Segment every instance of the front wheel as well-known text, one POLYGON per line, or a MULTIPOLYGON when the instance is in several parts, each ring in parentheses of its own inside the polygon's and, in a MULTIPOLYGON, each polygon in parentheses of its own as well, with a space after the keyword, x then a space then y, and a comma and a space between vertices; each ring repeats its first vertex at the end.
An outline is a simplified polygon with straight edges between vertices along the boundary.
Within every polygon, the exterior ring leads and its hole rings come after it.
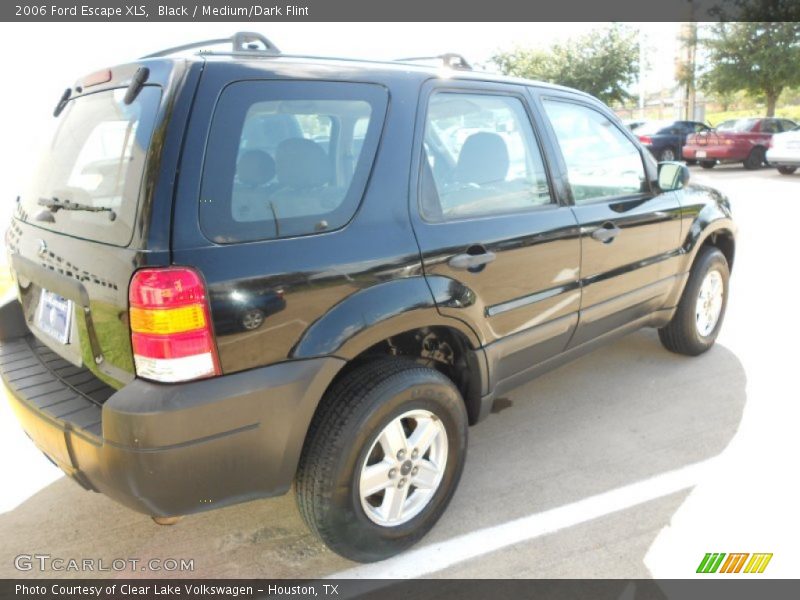
POLYGON ((730 272, 728 263, 723 253, 717 247, 703 247, 696 259, 677 309, 670 322, 664 327, 658 330, 661 342, 669 350, 676 353, 695 356, 707 351, 714 344, 722 325, 727 303, 730 272))
POLYGON ((356 368, 333 385, 324 398, 310 428, 296 477, 297 503, 305 522, 332 550, 347 558, 362 562, 381 560, 401 552, 421 539, 440 518, 456 489, 465 462, 467 443, 467 415, 462 397, 451 381, 439 372, 409 360, 393 358, 375 361, 356 368))
POLYGON ((780 174, 786 175, 790 175, 794 173, 797 169, 797 167, 787 166, 778 166, 777 169, 780 174))

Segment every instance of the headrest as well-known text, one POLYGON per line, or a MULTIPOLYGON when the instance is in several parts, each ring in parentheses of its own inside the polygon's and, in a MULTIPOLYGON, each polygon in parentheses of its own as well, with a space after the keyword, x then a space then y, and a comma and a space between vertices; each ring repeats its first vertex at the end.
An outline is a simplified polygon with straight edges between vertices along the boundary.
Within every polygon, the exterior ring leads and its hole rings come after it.
POLYGON ((237 164, 236 175, 239 182, 245 185, 252 186, 260 186, 265 184, 272 180, 275 175, 276 169, 275 162, 268 153, 260 150, 247 150, 240 155, 237 164))
POLYGON ((501 136, 495 133, 479 132, 468 136, 461 149, 456 167, 456 180, 460 182, 473 183, 481 185, 505 180, 510 164, 508 152, 505 142, 501 136))
POLYGON ((297 189, 306 189, 320 186, 330 181, 330 164, 323 148, 312 140, 301 138, 291 138, 279 143, 276 152, 276 168, 278 181, 281 185, 297 189))

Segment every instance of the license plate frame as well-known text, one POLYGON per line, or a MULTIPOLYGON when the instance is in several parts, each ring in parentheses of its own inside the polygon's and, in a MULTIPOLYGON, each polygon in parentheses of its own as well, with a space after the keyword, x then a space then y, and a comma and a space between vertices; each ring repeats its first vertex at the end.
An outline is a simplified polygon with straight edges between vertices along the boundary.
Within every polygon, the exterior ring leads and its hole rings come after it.
POLYGON ((696 157, 699 158, 706 158, 707 156, 707 152, 704 150, 700 150, 696 151, 696 157))
POLYGON ((49 290, 42 288, 35 318, 35 324, 38 329, 60 343, 65 345, 69 343, 71 331, 73 308, 73 302, 49 290))

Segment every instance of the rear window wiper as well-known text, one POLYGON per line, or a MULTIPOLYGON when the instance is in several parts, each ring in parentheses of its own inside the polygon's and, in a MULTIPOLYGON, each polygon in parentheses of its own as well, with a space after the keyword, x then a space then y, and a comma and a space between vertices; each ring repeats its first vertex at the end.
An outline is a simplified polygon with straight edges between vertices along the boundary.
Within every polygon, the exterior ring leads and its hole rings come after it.
POLYGON ((61 199, 53 197, 51 198, 41 198, 37 201, 39 205, 47 208, 52 213, 56 213, 60 210, 95 212, 108 212, 109 220, 114 221, 116 218, 116 213, 111 207, 94 206, 71 201, 67 199, 61 199))

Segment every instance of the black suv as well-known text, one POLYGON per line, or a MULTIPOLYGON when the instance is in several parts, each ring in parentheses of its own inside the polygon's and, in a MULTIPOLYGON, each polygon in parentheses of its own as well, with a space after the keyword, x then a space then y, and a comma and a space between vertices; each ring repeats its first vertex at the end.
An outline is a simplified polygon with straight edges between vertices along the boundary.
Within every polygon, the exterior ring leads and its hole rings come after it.
POLYGON ((687 185, 688 170, 678 163, 657 163, 607 107, 587 94, 557 86, 472 72, 459 60, 438 69, 411 63, 351 61, 281 55, 268 40, 253 34, 236 34, 231 51, 182 56, 167 52, 90 75, 66 90, 55 108, 58 129, 29 188, 19 196, 6 242, 18 297, 0 308, 1 371, 17 416, 34 443, 74 480, 164 524, 174 517, 287 492, 294 481, 300 511, 311 529, 334 551, 358 561, 372 561, 397 553, 420 539, 440 517, 455 491, 466 457, 468 426, 488 416, 494 399, 534 376, 637 328, 657 327, 668 350, 694 356, 713 345, 723 320, 736 239, 727 199, 712 189, 687 185))

